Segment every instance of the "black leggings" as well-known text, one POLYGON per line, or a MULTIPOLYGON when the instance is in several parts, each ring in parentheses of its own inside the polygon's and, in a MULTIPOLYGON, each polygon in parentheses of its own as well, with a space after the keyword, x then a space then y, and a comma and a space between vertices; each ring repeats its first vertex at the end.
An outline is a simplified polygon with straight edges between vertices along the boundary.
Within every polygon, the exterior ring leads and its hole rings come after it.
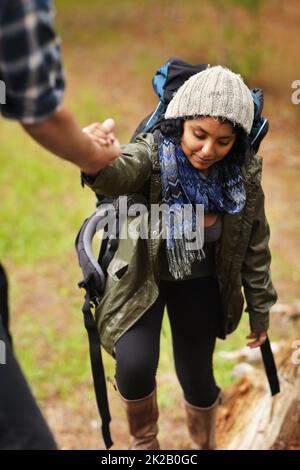
POLYGON ((220 389, 215 383, 212 360, 220 317, 220 298, 217 280, 210 277, 182 281, 161 281, 157 300, 127 332, 123 334, 116 343, 116 380, 118 388, 122 396, 131 400, 145 397, 153 391, 156 383, 155 377, 159 359, 160 334, 164 310, 166 305, 171 327, 174 359, 176 372, 186 400, 193 405, 204 407, 210 406, 216 399, 220 389))

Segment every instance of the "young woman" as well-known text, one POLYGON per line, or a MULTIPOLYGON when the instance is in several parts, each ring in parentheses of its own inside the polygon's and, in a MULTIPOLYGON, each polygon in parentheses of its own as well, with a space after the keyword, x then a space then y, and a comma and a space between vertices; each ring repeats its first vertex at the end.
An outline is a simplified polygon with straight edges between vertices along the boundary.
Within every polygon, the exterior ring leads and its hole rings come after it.
MULTIPOLYGON (((238 326, 244 307, 243 289, 250 320, 250 347, 259 347, 266 340, 269 323, 269 309, 278 299, 270 277, 269 226, 265 215, 263 191, 261 185, 262 159, 254 154, 249 142, 249 135, 253 124, 254 108, 252 95, 240 76, 221 66, 214 66, 191 77, 181 86, 170 102, 160 126, 158 138, 149 133, 139 135, 134 143, 122 146, 122 155, 96 175, 84 175, 85 181, 96 193, 109 196, 129 195, 138 201, 144 200, 151 211, 152 204, 164 203, 170 208, 192 204, 192 218, 186 222, 192 230, 196 225, 196 204, 204 204, 204 245, 190 251, 185 237, 176 238, 176 219, 168 218, 167 227, 149 228, 149 238, 121 237, 118 249, 108 268, 108 276, 105 294, 97 310, 98 327, 102 345, 116 360, 116 386, 126 410, 131 437, 131 449, 158 449, 158 410, 156 398, 156 373, 159 357, 160 334, 164 310, 166 305, 171 327, 175 368, 182 389, 190 437, 198 449, 213 449, 215 445, 215 422, 221 391, 215 381, 213 371, 213 353, 217 337, 224 338, 238 326)), ((134 215, 128 213, 128 223, 137 232, 146 221, 144 214, 134 215)), ((87 130, 95 140, 101 138, 101 128, 87 130)))

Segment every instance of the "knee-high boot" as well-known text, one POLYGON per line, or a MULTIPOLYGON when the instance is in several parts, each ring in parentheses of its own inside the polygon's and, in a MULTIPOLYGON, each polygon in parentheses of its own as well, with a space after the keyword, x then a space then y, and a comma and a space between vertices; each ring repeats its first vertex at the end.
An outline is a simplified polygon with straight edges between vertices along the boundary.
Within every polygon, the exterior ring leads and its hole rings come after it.
POLYGON ((143 398, 134 400, 127 400, 118 392, 124 408, 126 412, 131 438, 130 450, 158 450, 160 447, 157 439, 158 429, 158 424, 157 424, 159 413, 157 403, 156 386, 152 393, 143 398))
POLYGON ((215 439, 216 427, 216 420, 218 407, 221 402, 221 392, 220 392, 215 402, 211 406, 207 407, 198 407, 190 404, 184 399, 186 413, 187 423, 188 428, 190 436, 193 442, 197 449, 204 450, 211 450, 215 449, 216 445, 215 439))

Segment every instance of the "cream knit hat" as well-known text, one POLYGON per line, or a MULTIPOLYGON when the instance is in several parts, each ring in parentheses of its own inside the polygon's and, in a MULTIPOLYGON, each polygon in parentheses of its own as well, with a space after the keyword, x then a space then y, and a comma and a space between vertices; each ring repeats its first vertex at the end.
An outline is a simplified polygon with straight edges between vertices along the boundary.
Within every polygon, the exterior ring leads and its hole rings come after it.
POLYGON ((211 67, 192 76, 179 88, 167 107, 165 114, 165 119, 195 116, 208 116, 225 118, 241 126, 249 135, 252 127, 254 116, 254 105, 251 93, 240 75, 233 72, 227 68, 218 65, 211 67))

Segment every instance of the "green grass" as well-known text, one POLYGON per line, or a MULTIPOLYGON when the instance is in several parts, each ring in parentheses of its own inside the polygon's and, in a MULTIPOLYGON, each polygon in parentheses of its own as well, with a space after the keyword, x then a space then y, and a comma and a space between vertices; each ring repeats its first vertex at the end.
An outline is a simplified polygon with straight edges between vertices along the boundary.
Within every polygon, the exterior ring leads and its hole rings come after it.
POLYGON ((41 326, 36 324, 36 319, 31 312, 22 316, 23 324, 23 334, 18 340, 17 348, 20 359, 28 375, 29 380, 34 386, 37 396, 42 400, 49 396, 53 396, 67 401, 70 405, 77 395, 72 392, 82 385, 90 382, 90 378, 88 357, 86 339, 80 330, 74 325, 70 328, 66 327, 64 332, 60 332, 60 336, 54 327, 41 326))
POLYGON ((22 133, 21 128, 15 124, 2 123, 0 162, 2 170, 0 176, 0 183, 2 198, 2 203, 0 208, 1 226, 0 253, 1 259, 9 259, 18 264, 30 264, 39 262, 43 259, 60 257, 67 251, 72 249, 74 234, 85 213, 91 211, 91 197, 84 193, 80 185, 79 172, 68 164, 52 157, 41 149, 22 133))

